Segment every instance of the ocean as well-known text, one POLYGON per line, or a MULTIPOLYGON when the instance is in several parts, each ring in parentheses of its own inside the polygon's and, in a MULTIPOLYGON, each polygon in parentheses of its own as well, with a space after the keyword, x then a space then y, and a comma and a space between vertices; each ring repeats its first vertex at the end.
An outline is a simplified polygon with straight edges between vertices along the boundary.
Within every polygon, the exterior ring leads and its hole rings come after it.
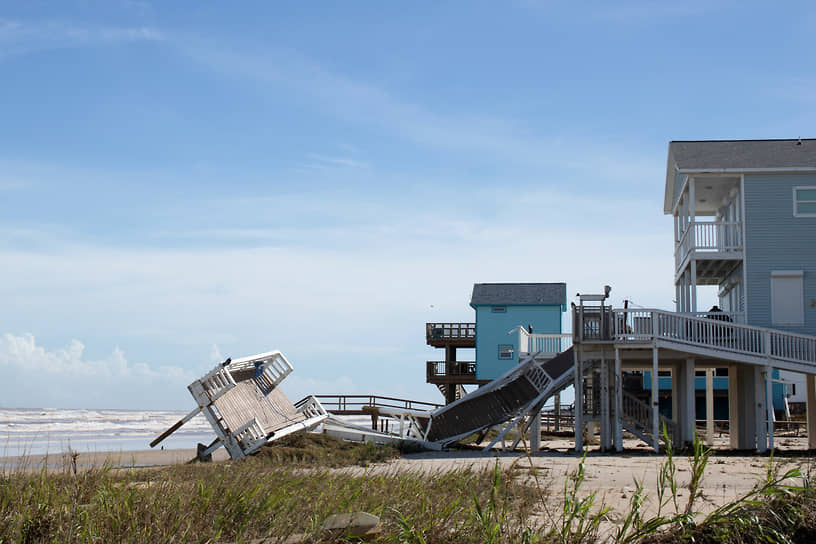
MULTIPOLYGON (((188 412, 168 410, 164 411, 81 409, 28 409, 0 408, 0 457, 9 456, 64 453, 70 449, 77 452, 112 452, 142 450, 150 449, 149 444, 152 440, 183 417, 188 412)), ((162 442, 157 448, 174 449, 194 449, 199 442, 209 443, 216 438, 207 420, 200 413, 162 442)))

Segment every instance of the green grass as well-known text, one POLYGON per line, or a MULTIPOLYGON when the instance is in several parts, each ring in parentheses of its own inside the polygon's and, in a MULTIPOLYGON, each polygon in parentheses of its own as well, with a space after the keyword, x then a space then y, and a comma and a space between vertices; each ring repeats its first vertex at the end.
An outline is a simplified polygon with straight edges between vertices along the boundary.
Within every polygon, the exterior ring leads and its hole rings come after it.
POLYGON ((294 534, 317 535, 320 524, 331 514, 364 511, 380 516, 383 529, 378 541, 394 543, 591 543, 604 537, 620 543, 753 542, 774 543, 813 542, 816 535, 816 503, 808 478, 795 469, 782 473, 772 459, 756 488, 738 500, 718 508, 705 517, 696 513, 710 452, 697 443, 689 455, 691 480, 678 483, 675 457, 670 446, 657 477, 657 515, 646 518, 642 508, 646 498, 643 482, 636 482, 636 491, 614 534, 598 535, 604 522, 608 522, 610 512, 584 484, 584 458, 559 488, 539 480, 531 462, 532 486, 517 477, 527 464, 523 457, 508 469, 464 470, 431 474, 329 469, 319 467, 363 466, 399 455, 397 449, 349 444, 307 435, 292 437, 240 462, 192 464, 156 469, 116 469, 104 467, 84 471, 76 469, 76 458, 66 457, 63 472, 32 471, 26 466, 0 472, 0 543, 75 542, 242 542, 257 538, 282 538, 294 534), (686 487, 690 499, 678 501, 678 488, 686 487))

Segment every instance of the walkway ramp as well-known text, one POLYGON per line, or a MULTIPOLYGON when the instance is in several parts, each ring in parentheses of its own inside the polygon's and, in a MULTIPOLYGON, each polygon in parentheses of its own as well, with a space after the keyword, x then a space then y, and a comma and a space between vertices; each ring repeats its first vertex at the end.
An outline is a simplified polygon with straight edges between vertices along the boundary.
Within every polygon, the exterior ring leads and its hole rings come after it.
POLYGON ((293 371, 293 367, 279 350, 233 360, 229 359, 189 385, 188 389, 199 406, 149 444, 154 447, 198 413, 202 413, 211 425, 217 437, 213 443, 198 454, 203 457, 223 445, 234 460, 242 458, 256 450, 269 441, 297 432, 313 428, 326 419, 328 414, 316 398, 308 396, 294 406, 278 386, 293 371))
POLYGON ((615 309, 609 321, 614 323, 614 338, 609 338, 622 347, 636 347, 644 344, 649 345, 653 343, 659 347, 676 350, 696 356, 772 367, 802 373, 816 374, 816 337, 779 330, 734 323, 720 314, 712 313, 700 316, 653 309, 615 309))
POLYGON ((537 353, 528 354, 525 360, 502 376, 456 401, 430 413, 430 423, 424 437, 426 441, 444 446, 464 437, 503 423, 509 423, 500 434, 486 449, 492 447, 511 428, 519 424, 527 416, 537 413, 548 399, 573 381, 574 351, 570 348, 543 363, 536 360, 537 353))

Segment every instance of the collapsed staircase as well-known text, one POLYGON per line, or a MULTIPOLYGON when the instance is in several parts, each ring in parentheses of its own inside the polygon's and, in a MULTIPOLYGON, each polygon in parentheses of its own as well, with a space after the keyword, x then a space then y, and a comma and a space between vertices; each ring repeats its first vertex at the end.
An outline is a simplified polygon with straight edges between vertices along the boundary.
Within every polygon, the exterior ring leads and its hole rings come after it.
POLYGON ((537 414, 550 397, 572 383, 573 377, 573 350, 571 348, 542 363, 536 360, 536 354, 530 354, 525 360, 502 376, 456 401, 430 413, 430 422, 424 436, 425 441, 444 446, 464 437, 503 423, 510 422, 499 435, 486 449, 490 448, 512 428, 522 422, 525 417, 537 414))

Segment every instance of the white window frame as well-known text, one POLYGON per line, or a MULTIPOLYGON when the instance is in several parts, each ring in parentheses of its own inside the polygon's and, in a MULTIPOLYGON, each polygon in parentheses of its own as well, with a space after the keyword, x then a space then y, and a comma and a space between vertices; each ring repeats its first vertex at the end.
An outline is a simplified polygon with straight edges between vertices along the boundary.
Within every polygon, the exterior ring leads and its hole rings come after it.
POLYGON ((797 191, 802 190, 816 190, 816 186, 794 186, 793 189, 793 213, 794 217, 816 217, 816 213, 798 213, 798 205, 800 202, 807 203, 816 203, 816 200, 807 200, 799 201, 797 198, 797 191))
POLYGON ((804 318, 804 271, 800 270, 777 270, 771 272, 770 284, 771 320, 772 326, 793 327, 799 327, 805 325, 804 318), (802 283, 802 297, 801 301, 802 307, 802 320, 797 322, 784 322, 778 321, 774 311, 774 303, 775 299, 774 286, 774 278, 799 278, 802 283))
POLYGON ((513 348, 515 347, 511 344, 498 344, 498 358, 501 360, 514 360, 514 353, 513 348))

